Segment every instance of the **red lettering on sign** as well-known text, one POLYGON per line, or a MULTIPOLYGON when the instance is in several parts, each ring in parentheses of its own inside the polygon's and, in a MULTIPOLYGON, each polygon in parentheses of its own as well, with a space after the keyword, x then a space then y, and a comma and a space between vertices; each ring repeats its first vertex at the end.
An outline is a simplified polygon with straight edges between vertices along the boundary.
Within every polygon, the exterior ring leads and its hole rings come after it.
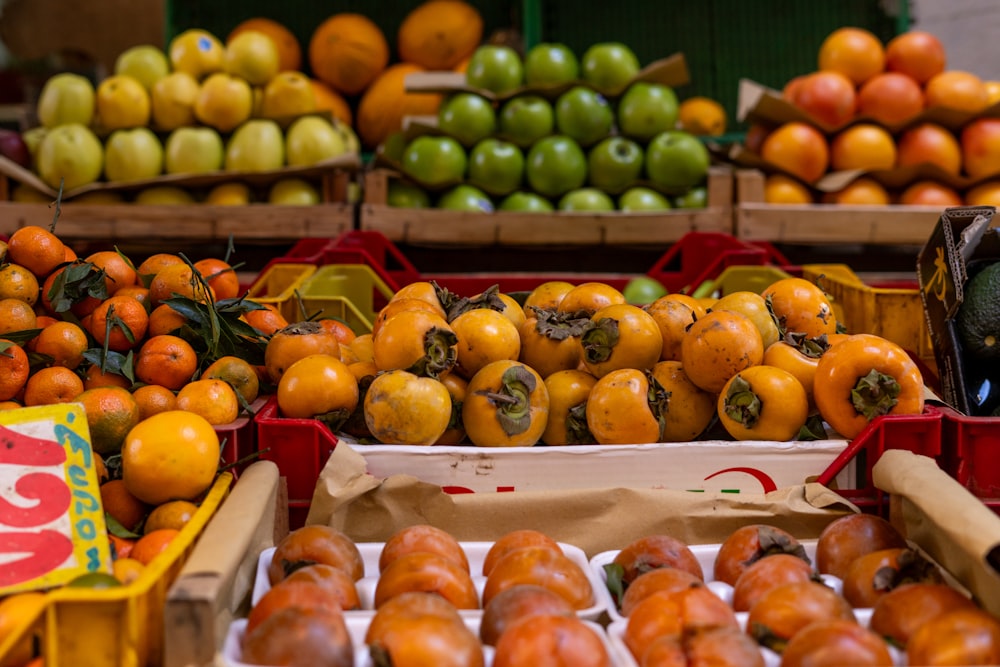
POLYGON ((37 466, 52 466, 61 465, 67 460, 66 452, 60 444, 53 440, 42 439, 20 433, 4 426, 0 425, 0 463, 37 466))
POLYGON ((24 498, 38 502, 28 506, 15 505, 0 497, 0 525, 22 528, 41 526, 50 523, 67 512, 71 501, 71 492, 64 480, 54 474, 38 472, 26 474, 18 479, 14 486, 15 493, 24 498))
POLYGON ((466 487, 456 486, 443 486, 442 489, 445 493, 452 494, 457 494, 474 493, 473 490, 466 487))
POLYGON ((53 530, 46 530, 39 532, 0 532, 0 554, 27 554, 21 558, 4 564, 0 569, 0 587, 11 586, 40 577, 54 570, 67 560, 73 554, 73 542, 68 536, 53 530))
POLYGON ((718 471, 704 478, 706 481, 713 478, 726 473, 733 472, 745 473, 751 476, 760 483, 765 493, 777 490, 777 485, 769 475, 757 469, 746 467, 734 467, 718 471))

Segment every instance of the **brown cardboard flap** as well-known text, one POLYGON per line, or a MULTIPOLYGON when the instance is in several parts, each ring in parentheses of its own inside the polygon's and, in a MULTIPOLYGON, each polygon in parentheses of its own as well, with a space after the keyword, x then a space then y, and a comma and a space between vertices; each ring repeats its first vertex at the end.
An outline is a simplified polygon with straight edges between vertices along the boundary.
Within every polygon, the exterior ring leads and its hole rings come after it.
POLYGON ((385 541, 400 528, 417 523, 429 523, 445 529, 461 541, 491 541, 514 529, 531 528, 545 532, 556 539, 581 547, 588 555, 620 547, 644 535, 666 532, 692 544, 720 542, 737 527, 752 522, 764 522, 779 526, 804 539, 814 537, 834 518, 856 510, 847 500, 819 484, 798 485, 763 494, 698 493, 680 490, 623 488, 573 489, 554 491, 448 494, 436 485, 423 482, 411 475, 394 475, 381 480, 367 473, 364 457, 349 447, 336 447, 318 480, 306 524, 323 523, 337 528, 358 541, 385 541))
MULTIPOLYGON (((523 86, 499 95, 491 91, 474 87, 467 84, 463 73, 440 71, 414 73, 405 77, 404 86, 407 92, 436 93, 445 94, 461 92, 471 92, 496 102, 502 102, 513 97, 528 94, 536 94, 549 98, 553 98, 573 87, 579 85, 589 86, 587 82, 580 80, 556 86, 538 87, 523 86)), ((685 57, 681 52, 661 59, 654 61, 641 69, 637 75, 619 90, 612 92, 607 96, 614 97, 620 95, 632 84, 640 81, 676 87, 689 83, 690 76, 685 57)))
POLYGON ((1000 549, 1000 517, 975 497, 956 480, 940 469, 934 460, 905 450, 886 450, 873 468, 873 480, 876 486, 899 499, 893 506, 899 513, 898 520, 902 522, 907 538, 915 542, 971 592, 979 604, 994 614, 1000 614, 1000 572, 997 568, 996 556, 1000 549))
MULTIPOLYGON (((152 178, 126 182, 113 182, 100 181, 62 192, 64 201, 88 192, 103 191, 116 191, 120 192, 135 191, 154 186, 174 186, 192 188, 201 188, 232 181, 241 181, 253 186, 268 185, 282 178, 294 177, 307 178, 320 176, 339 169, 353 171, 361 168, 360 156, 351 152, 306 167, 288 166, 276 170, 264 172, 228 171, 222 170, 208 174, 195 175, 183 174, 166 174, 152 178)), ((54 199, 58 196, 58 189, 50 187, 33 172, 0 155, 0 173, 14 180, 29 186, 54 199)))

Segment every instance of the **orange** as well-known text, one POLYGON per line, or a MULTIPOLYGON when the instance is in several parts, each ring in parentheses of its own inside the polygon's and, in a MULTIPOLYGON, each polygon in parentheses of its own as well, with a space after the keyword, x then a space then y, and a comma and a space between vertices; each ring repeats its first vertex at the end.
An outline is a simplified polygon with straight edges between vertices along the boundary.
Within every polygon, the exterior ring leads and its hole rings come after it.
POLYGON ((317 323, 305 321, 292 324, 274 333, 267 342, 264 355, 264 362, 270 379, 273 383, 277 383, 285 371, 296 361, 312 354, 328 354, 339 358, 339 343, 336 336, 317 323))
POLYGON ((164 528, 181 530, 198 510, 198 506, 190 501, 182 500, 177 500, 164 503, 154 508, 147 517, 144 526, 144 532, 148 533, 164 528))
POLYGON ((820 70, 804 77, 790 92, 791 102, 814 118, 831 127, 839 127, 854 118, 857 108, 857 98, 855 84, 845 75, 838 72, 820 70))
POLYGON ((862 84, 870 78, 883 71, 885 67, 885 50, 879 38, 869 31, 861 28, 851 27, 843 27, 835 30, 827 36, 821 44, 818 54, 818 66, 820 70, 835 71, 845 75, 857 85, 862 84))
POLYGON ((965 204, 971 206, 993 206, 1000 207, 1000 181, 993 180, 980 184, 969 189, 965 194, 965 204))
POLYGON ((104 482, 100 487, 100 494, 104 511, 130 532, 134 532, 149 511, 149 507, 130 493, 121 479, 104 482))
POLYGON ((902 125, 917 116, 924 109, 924 94, 920 84, 907 75, 894 72, 885 72, 871 78, 863 84, 858 93, 858 114, 870 118, 884 125, 893 126, 902 125))
POLYGON ((271 19, 262 17, 254 17, 241 22, 230 32, 226 40, 227 44, 237 35, 246 31, 255 31, 267 35, 273 42, 278 52, 279 58, 279 71, 290 71, 299 70, 302 64, 302 49, 296 37, 290 30, 280 23, 271 19))
POLYGON ((919 84, 924 84, 934 76, 946 69, 946 54, 944 46, 936 36, 928 32, 915 30, 898 35, 890 40, 885 47, 887 71, 903 73, 912 78, 919 84))
POLYGON ((103 455, 116 453, 120 448, 129 430, 140 422, 140 414, 138 404, 127 389, 120 387, 101 387, 85 390, 76 397, 75 401, 82 404, 87 415, 92 447, 97 452, 103 455))
POLYGON ((975 114, 984 110, 989 105, 989 96, 985 85, 979 77, 969 72, 958 70, 947 70, 933 76, 925 85, 924 89, 927 107, 931 108, 940 106, 975 114))
POLYGON ((85 390, 104 387, 118 387, 128 389, 133 385, 132 381, 120 374, 109 371, 102 371, 101 367, 95 364, 88 367, 84 375, 84 384, 85 390))
POLYGON ((830 143, 830 165, 833 170, 866 170, 891 169, 896 163, 896 146, 892 135, 881 126, 867 123, 853 125, 834 136, 830 143))
POLYGON ((761 148, 761 155, 764 160, 809 183, 816 182, 826 171, 829 164, 829 148, 826 139, 821 132, 810 125, 800 122, 789 122, 778 127, 765 138, 761 148))
POLYGON ((928 163, 936 165, 948 173, 958 176, 962 166, 962 156, 960 142, 951 131, 942 126, 931 123, 922 123, 905 131, 897 138, 897 166, 901 167, 918 165, 928 163))
POLYGON ((163 268, 170 265, 179 264, 184 264, 184 260, 178 255, 170 253, 156 253, 146 258, 136 269, 138 276, 141 278, 145 277, 150 279, 163 268))
POLYGON ((23 348, 6 339, 0 339, 0 400, 6 401, 15 397, 24 386, 29 376, 30 369, 27 355, 23 348))
POLYGON ((774 204, 808 204, 814 202, 814 197, 810 189, 799 181, 783 174, 771 174, 765 180, 764 202, 774 204))
POLYGON ((172 333, 183 326, 187 321, 186 317, 174 309, 166 302, 157 306, 150 312, 147 333, 150 337, 159 335, 172 333))
POLYGON ((60 366, 54 366, 38 370, 28 378, 25 388, 23 400, 25 406, 50 405, 74 401, 84 390, 83 380, 73 370, 60 366))
POLYGON ((240 289, 239 278, 231 265, 219 259, 213 258, 207 258, 194 263, 194 268, 199 271, 206 280, 214 292, 216 299, 231 299, 239 296, 240 289))
POLYGON ((9 298, 0 299, 0 334, 28 330, 36 327, 37 316, 29 303, 19 299, 9 298))
POLYGON ((86 262, 93 264, 103 271, 108 295, 112 296, 121 288, 135 285, 138 278, 137 273, 131 262, 115 251, 98 251, 85 258, 86 262))
POLYGON ((326 84, 316 79, 310 79, 310 83, 314 96, 317 111, 329 111, 333 117, 339 119, 347 125, 351 127, 353 120, 353 114, 350 106, 346 100, 338 93, 333 90, 326 84))
POLYGON ((823 201, 828 203, 858 205, 888 205, 890 201, 889 194, 881 184, 871 178, 863 177, 857 179, 844 188, 836 192, 825 195, 823 201))
POLYGON ((37 302, 39 295, 39 282, 34 273, 22 266, 12 263, 0 264, 0 298, 13 298, 21 300, 33 305, 37 302))
POLYGON ((130 557, 114 559, 112 565, 112 575, 123 585, 129 585, 140 577, 145 569, 145 565, 139 561, 130 557))
POLYGON ((211 425, 222 425, 232 423, 238 416, 240 409, 240 404, 235 390, 226 381, 215 379, 202 379, 189 382, 180 389, 177 395, 176 408, 197 414, 205 418, 211 425))
POLYGON ((3 401, 0 401, 0 410, 7 410, 18 409, 24 406, 20 403, 14 400, 7 400, 3 401))
POLYGON ((235 356, 223 356, 210 364, 201 374, 201 379, 215 379, 225 381, 239 394, 247 405, 251 404, 258 397, 260 388, 260 380, 254 367, 247 361, 235 356))
POLYGON ((94 454, 95 469, 99 483, 103 483, 109 479, 109 475, 106 464, 103 457, 99 454, 94 454))
POLYGON ((932 206, 940 208, 944 208, 963 205, 963 198, 953 188, 934 181, 924 180, 913 183, 900 194, 899 203, 905 205, 911 205, 932 206))
MULTIPOLYGON (((32 623, 41 616, 48 601, 48 597, 44 593, 36 591, 16 593, 0 598, 0 645, 5 644, 9 638, 17 634, 22 634, 25 624, 32 623)), ((34 667, 32 657, 34 653, 34 638, 33 633, 24 633, 23 638, 11 646, 4 656, 4 664, 15 665, 22 665, 34 667)))
POLYGON ((157 413, 176 409, 176 396, 172 391, 160 385, 150 384, 141 386, 132 392, 134 398, 139 407, 140 419, 145 419, 157 413))
POLYGON ((681 129, 695 135, 702 136, 720 136, 725 132, 727 123, 726 111, 720 103, 713 99, 696 95, 681 102, 678 109, 678 121, 681 129))
POLYGON ((365 16, 357 13, 337 13, 323 21, 312 34, 308 48, 308 59, 314 75, 340 93, 348 95, 356 95, 364 91, 385 68, 389 61, 389 46, 384 34, 377 24, 365 16))
MULTIPOLYGON (((149 285, 150 306, 155 307, 167 299, 177 296, 186 297, 201 302, 206 301, 206 293, 205 286, 189 265, 183 263, 166 266, 156 273, 149 285)), ((207 295, 214 300, 214 295, 210 286, 207 295)))
POLYGON ((246 312, 243 317, 246 322, 265 335, 270 335, 289 324, 286 318, 271 304, 261 304, 263 308, 246 312))
MULTIPOLYGON (((36 328, 40 329, 44 329, 53 324, 60 321, 56 318, 48 315, 40 314, 36 314, 36 328)), ((29 351, 34 351, 34 347, 39 337, 37 336, 29 342, 26 347, 29 351)), ((36 313, 39 311, 36 308, 36 313)))
POLYGON ((145 534, 137 540, 132 550, 130 557, 147 567, 153 560, 157 556, 165 551, 173 540, 178 536, 180 531, 174 529, 164 528, 145 534))
POLYGON ((108 532, 108 536, 112 551, 112 555, 116 559, 126 558, 130 556, 133 546, 134 548, 135 538, 123 538, 108 532))
POLYGON ((135 362, 135 372, 137 379, 148 384, 159 384, 172 390, 177 390, 192 379, 197 370, 198 360, 196 352, 186 340, 170 334, 161 334, 147 339, 139 349, 135 362))
MULTIPOLYGON (((52 292, 55 287, 56 280, 63 274, 65 267, 59 267, 47 276, 43 283, 41 291, 41 302, 47 312, 55 312, 52 301, 52 292)), ((96 297, 84 294, 73 303, 68 306, 70 310, 77 318, 83 318, 95 309, 102 301, 96 297)), ((61 304, 60 308, 65 311, 65 304, 61 304)), ((68 298, 68 294, 63 296, 68 298)))
POLYGON ((159 505, 172 500, 195 500, 210 487, 215 478, 220 458, 220 445, 218 436, 212 426, 203 417, 186 411, 175 410, 160 413, 140 422, 128 435, 122 449, 122 473, 126 486, 133 495, 150 504, 159 505))
POLYGON ((39 226, 29 225, 18 229, 11 235, 7 242, 7 260, 25 267, 39 278, 44 278, 60 264, 64 262, 66 257, 66 249, 64 243, 51 232, 39 226))
POLYGON ((141 303, 148 303, 149 299, 149 292, 148 288, 137 285, 130 286, 122 287, 115 291, 115 296, 128 296, 135 299, 141 303))
POLYGON ((33 352, 51 357, 53 366, 60 366, 70 369, 75 369, 83 362, 83 354, 90 345, 85 331, 77 324, 67 321, 56 321, 44 327, 33 342, 33 352))
POLYGON ((100 347, 107 343, 108 349, 122 352, 135 348, 141 344, 147 333, 149 316, 143 304, 129 296, 112 296, 100 304, 91 314, 90 331, 100 347))

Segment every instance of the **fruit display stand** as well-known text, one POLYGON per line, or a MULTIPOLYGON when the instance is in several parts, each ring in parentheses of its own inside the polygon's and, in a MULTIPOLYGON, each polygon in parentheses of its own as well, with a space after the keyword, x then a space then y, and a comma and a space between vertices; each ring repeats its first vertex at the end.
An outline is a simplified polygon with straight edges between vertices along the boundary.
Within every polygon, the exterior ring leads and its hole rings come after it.
POLYGON ((101 589, 63 587, 47 593, 47 602, 36 617, 22 620, 21 624, 0 643, 0 656, 4 656, 22 642, 37 638, 42 653, 50 665, 90 665, 94 667, 141 667, 162 665, 165 646, 164 607, 168 592, 210 521, 230 494, 233 478, 230 473, 221 473, 211 487, 196 513, 162 554, 148 565, 138 579, 126 586, 101 589))
POLYGON ((744 240, 765 240, 782 244, 844 244, 861 243, 879 246, 898 245, 922 245, 933 229, 942 209, 936 206, 816 204, 765 204, 764 190, 765 173, 756 169, 735 169, 734 235, 744 240))
POLYGON ((558 244, 580 246, 643 244, 671 244, 690 231, 732 233, 732 172, 728 167, 720 166, 709 169, 707 185, 707 206, 700 209, 676 210, 660 213, 587 213, 579 212, 529 213, 502 211, 490 213, 475 213, 437 209, 395 208, 386 204, 389 180, 401 177, 390 169, 378 168, 367 171, 364 176, 364 193, 359 216, 359 229, 380 232, 393 242, 461 246, 516 246, 558 244))
MULTIPOLYGON (((286 168, 274 173, 241 176, 247 183, 261 185, 273 182, 278 174, 315 179, 321 184, 322 203, 314 206, 263 204, 236 205, 176 204, 84 203, 68 198, 60 205, 58 228, 60 237, 72 241, 98 242, 107 243, 132 240, 166 240, 192 242, 224 241, 230 237, 250 243, 261 243, 315 236, 335 236, 354 226, 354 206, 349 200, 350 186, 356 175, 356 158, 352 157, 326 165, 306 168, 286 168)), ((0 157, 0 233, 8 235, 20 227, 31 225, 47 227, 53 222, 55 207, 47 204, 12 201, 11 195, 16 183, 25 183, 55 200, 55 193, 31 173, 0 157)), ((164 176, 154 179, 158 184, 182 184, 188 187, 197 187, 221 181, 222 175, 197 178, 164 176)), ((93 192, 107 191, 114 188, 96 186, 87 190, 93 192)), ((233 174, 226 174, 226 180, 234 180, 233 174)))

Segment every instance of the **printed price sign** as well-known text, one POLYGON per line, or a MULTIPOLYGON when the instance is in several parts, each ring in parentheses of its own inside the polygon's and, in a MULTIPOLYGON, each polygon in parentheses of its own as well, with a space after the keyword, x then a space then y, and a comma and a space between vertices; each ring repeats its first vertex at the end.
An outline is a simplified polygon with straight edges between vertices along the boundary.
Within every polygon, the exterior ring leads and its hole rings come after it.
POLYGON ((110 572, 110 551, 85 412, 78 404, 61 404, 0 411, 0 594, 58 586, 84 573, 99 571, 110 572))

